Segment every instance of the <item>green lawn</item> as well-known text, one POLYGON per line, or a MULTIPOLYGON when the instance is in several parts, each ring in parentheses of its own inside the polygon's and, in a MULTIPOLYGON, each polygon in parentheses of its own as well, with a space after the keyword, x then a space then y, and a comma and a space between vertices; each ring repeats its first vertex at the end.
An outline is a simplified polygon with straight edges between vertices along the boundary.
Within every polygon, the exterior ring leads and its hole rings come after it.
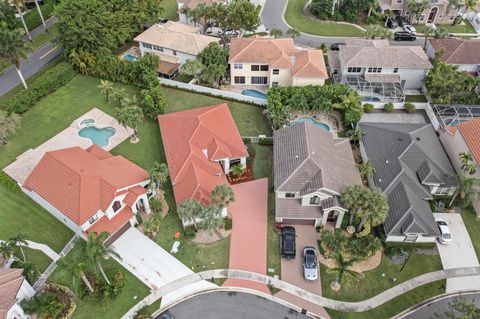
POLYGON ((291 27, 299 31, 310 34, 321 36, 330 36, 353 37, 359 37, 363 34, 361 30, 352 26, 341 24, 328 22, 319 20, 311 16, 307 16, 303 14, 303 8, 308 0, 288 0, 287 7, 285 13, 285 19, 291 27))
MULTIPOLYGON (((125 285, 119 295, 112 300, 97 302, 86 298, 82 299, 76 298, 77 307, 72 317, 74 319, 105 318, 120 318, 132 307, 149 294, 150 289, 112 258, 101 262, 107 274, 112 273, 118 270, 122 270, 125 278, 125 285)), ((50 277, 49 282, 60 284, 72 288, 72 278, 70 273, 63 268, 58 267, 50 277)), ((94 272, 91 266, 87 268, 86 273, 94 272)), ((78 245, 69 253, 71 254, 80 247, 78 245)))
MULTIPOLYGON (((26 258, 26 262, 35 265, 36 269, 37 270, 41 273, 43 273, 46 269, 52 262, 52 259, 41 251, 39 250, 32 249, 27 247, 24 247, 25 256, 26 258)), ((21 256, 21 253, 18 253, 17 256, 21 256)))
POLYGON ((383 258, 382 262, 379 267, 371 271, 365 273, 365 277, 357 281, 353 281, 347 286, 344 285, 339 292, 335 292, 330 289, 330 284, 335 280, 336 274, 327 273, 325 266, 321 265, 322 290, 323 296, 337 300, 350 301, 360 301, 376 295, 397 284, 422 274, 443 269, 439 255, 433 255, 413 254, 408 261, 402 272, 400 273, 401 265, 392 264, 387 258, 383 258), (394 278, 398 279, 394 284, 394 278))
POLYGON ((161 0, 161 6, 164 10, 161 16, 166 18, 170 20, 177 21, 178 19, 177 8, 177 4, 176 0, 161 0))
POLYGON ((446 281, 442 280, 419 287, 399 296, 384 304, 372 310, 357 313, 351 312, 348 313, 336 311, 331 309, 326 309, 332 319, 361 319, 384 318, 390 318, 406 309, 434 296, 444 293, 446 281))
POLYGON ((463 25, 459 24, 455 25, 456 26, 445 24, 447 25, 437 25, 437 27, 444 29, 448 32, 451 33, 469 33, 476 34, 476 30, 474 28, 468 20, 464 20, 464 24, 463 25))
POLYGON ((464 222, 470 237, 476 253, 478 259, 480 260, 480 220, 477 216, 473 208, 469 208, 462 211, 462 218, 464 222))
POLYGON ((411 102, 426 103, 428 101, 426 97, 423 95, 406 95, 405 98, 405 102, 411 102))

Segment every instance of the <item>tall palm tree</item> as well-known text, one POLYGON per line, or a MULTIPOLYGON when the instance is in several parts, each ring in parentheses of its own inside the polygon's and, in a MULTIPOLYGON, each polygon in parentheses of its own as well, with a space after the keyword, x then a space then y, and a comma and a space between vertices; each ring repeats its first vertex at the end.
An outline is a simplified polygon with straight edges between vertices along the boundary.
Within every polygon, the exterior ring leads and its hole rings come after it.
POLYGON ((8 261, 9 260, 12 258, 14 259, 12 260, 18 260, 15 256, 15 247, 11 242, 7 241, 2 241, 4 242, 0 242, 0 253, 3 258, 8 261))
POLYGON ((95 59, 94 55, 88 52, 86 52, 82 50, 77 51, 76 49, 72 49, 70 52, 68 57, 71 64, 79 70, 81 74, 89 75, 89 66, 95 63, 95 59))
POLYGON ((368 196, 365 201, 366 205, 356 212, 356 216, 360 218, 360 222, 357 228, 357 232, 359 232, 365 227, 361 234, 362 235, 368 235, 373 227, 383 224, 387 216, 389 207, 385 194, 378 189, 368 189, 368 191, 364 194, 368 196))
POLYGON ((101 263, 101 259, 107 259, 111 255, 120 256, 109 246, 105 246, 105 241, 109 236, 108 232, 103 232, 98 235, 93 232, 88 234, 85 250, 86 257, 94 264, 95 269, 101 273, 104 279, 109 285, 111 284, 105 272, 101 263))
POLYGON ((21 60, 27 58, 25 51, 28 46, 23 42, 22 38, 21 33, 18 29, 12 30, 5 28, 0 28, 0 57, 3 57, 9 60, 14 65, 18 75, 25 89, 29 89, 21 71, 21 60))
POLYGON ((34 0, 37 10, 41 19, 42 23, 44 27, 45 28, 46 28, 46 24, 43 16, 42 11, 38 3, 38 0, 34 0))
POLYGON ((161 186, 162 185, 167 181, 169 174, 168 170, 168 166, 164 163, 159 163, 155 161, 150 171, 150 189, 154 189, 157 194, 158 194, 161 186))
POLYGON ((459 154, 459 158, 461 165, 462 171, 467 174, 471 175, 475 174, 477 169, 476 164, 475 164, 473 155, 469 152, 465 153, 466 152, 463 152, 459 154))
POLYGON ((177 210, 178 216, 183 220, 188 223, 189 222, 193 223, 194 227, 198 230, 198 228, 197 219, 201 217, 204 207, 197 201, 193 199, 188 199, 184 201, 183 201, 177 210))
POLYGON ((342 253, 338 251, 335 251, 328 255, 329 257, 334 259, 337 265, 337 268, 331 268, 327 269, 327 272, 332 273, 337 273, 336 280, 335 280, 337 284, 340 284, 346 280, 347 276, 350 278, 356 278, 361 274, 350 269, 354 263, 360 260, 360 257, 354 256, 349 259, 345 259, 342 253))
POLYGON ((458 185, 455 193, 451 201, 449 206, 451 206, 455 199, 459 198, 461 207, 465 208, 477 200, 480 194, 480 179, 473 178, 469 178, 462 174, 458 174, 457 179, 458 185))
POLYGON ((425 37, 423 49, 426 50, 427 48, 428 38, 436 34, 436 29, 432 27, 428 26, 425 26, 423 33, 425 37))
POLYGON ((75 258, 64 257, 57 260, 56 264, 60 267, 66 269, 72 276, 72 286, 77 290, 78 286, 77 280, 81 279, 92 294, 94 290, 90 282, 86 276, 84 272, 86 267, 86 265, 83 261, 79 261, 78 258, 75 258))
POLYGON ((22 23, 29 40, 32 41, 32 38, 25 22, 23 13, 22 8, 25 8, 25 5, 26 1, 24 0, 9 0, 10 3, 14 5, 20 17, 22 23))
POLYGON ((281 29, 277 28, 272 28, 270 32, 270 36, 273 36, 274 38, 278 38, 282 36, 283 35, 283 31, 281 29))
POLYGON ((349 224, 352 225, 354 217, 358 210, 362 208, 365 204, 365 198, 364 194, 367 190, 367 188, 361 185, 349 185, 342 193, 340 199, 342 203, 349 211, 350 215, 350 219, 349 224))
POLYGON ((360 176, 363 178, 372 177, 375 173, 376 172, 374 167, 370 160, 367 160, 367 161, 361 164, 358 164, 356 165, 359 170, 360 176))
POLYGON ((116 117, 119 123, 126 128, 127 127, 131 127, 134 132, 131 138, 132 141, 136 141, 138 133, 138 126, 142 123, 143 119, 143 112, 142 108, 136 105, 130 105, 118 108, 117 107, 116 117))
POLYGON ((221 217, 221 210, 217 207, 212 206, 204 209, 201 218, 202 218, 201 227, 202 229, 207 231, 210 233, 212 233, 216 231, 220 228, 224 226, 225 222, 224 218, 221 217))
POLYGON ((187 17, 192 19, 193 22, 195 27, 197 26, 197 22, 201 19, 202 15, 202 13, 199 9, 198 11, 198 7, 194 9, 190 9, 186 11, 187 17))
POLYGON ((25 252, 24 254, 23 246, 28 246, 28 243, 24 234, 18 234, 8 238, 8 242, 10 242, 14 247, 18 247, 20 250, 22 254, 23 259, 22 263, 25 263, 26 261, 25 252))
POLYGON ((100 84, 97 87, 101 90, 101 94, 105 94, 106 98, 106 101, 109 101, 109 96, 113 89, 113 83, 107 80, 100 80, 100 84))
POLYGON ((289 36, 294 39, 300 37, 301 35, 301 33, 297 30, 292 28, 288 30, 287 29, 286 34, 289 36))
POLYGON ((235 201, 235 195, 232 189, 232 188, 225 184, 221 185, 219 185, 214 188, 211 193, 211 200, 212 206, 216 207, 217 208, 222 209, 226 207, 231 203, 235 201))

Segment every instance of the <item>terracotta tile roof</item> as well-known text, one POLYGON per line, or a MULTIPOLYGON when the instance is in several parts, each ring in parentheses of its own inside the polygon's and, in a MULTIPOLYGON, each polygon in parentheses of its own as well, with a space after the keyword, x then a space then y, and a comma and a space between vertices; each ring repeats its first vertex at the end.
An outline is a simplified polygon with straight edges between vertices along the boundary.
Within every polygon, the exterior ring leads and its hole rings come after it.
POLYGON ((126 206, 111 219, 108 219, 108 217, 104 216, 101 218, 88 229, 87 233, 95 232, 99 234, 105 231, 111 235, 113 234, 128 222, 134 215, 130 207, 126 206))
POLYGON ((304 51, 300 51, 295 54, 296 60, 293 66, 292 71, 292 77, 311 78, 315 78, 319 77, 328 78, 328 75, 324 59, 323 51, 319 50, 306 50, 304 51))
POLYGON ((8 312, 11 307, 16 303, 17 299, 17 294, 22 284, 24 279, 22 275, 23 269, 8 269, 0 268, 0 319, 6 318, 8 312))
POLYGON ((137 185, 127 190, 128 192, 127 196, 124 198, 123 202, 127 205, 131 207, 134 205, 139 196, 143 195, 148 193, 148 190, 143 187, 139 185, 137 185))
POLYGON ((191 26, 180 23, 170 21, 164 24, 155 24, 139 35, 133 40, 140 42, 147 43, 193 55, 197 55, 211 43, 220 41, 220 39, 215 37, 199 34, 197 29, 191 26))
POLYGON ((429 40, 430 44, 434 48, 436 52, 443 50, 442 60, 447 63, 454 64, 480 64, 480 40, 469 40, 453 38, 447 38, 445 39, 433 39, 429 40))
POLYGON ((467 121, 461 123, 457 125, 457 127, 466 143, 470 150, 470 151, 474 156, 477 163, 480 163, 480 118, 477 117, 467 121))
POLYGON ((239 158, 248 156, 248 153, 226 103, 218 105, 205 107, 158 116, 158 119, 176 202, 179 206, 185 199, 193 198, 205 204, 209 204, 211 192, 215 186, 228 183, 221 166, 217 161, 226 158, 239 158))
POLYGON ((113 200, 119 190, 139 183, 148 179, 148 172, 121 156, 106 156, 108 152, 100 150, 98 146, 93 146, 86 150, 79 147, 66 148, 46 153, 25 181, 24 187, 37 193, 78 225, 82 224, 99 210, 105 211, 113 200))

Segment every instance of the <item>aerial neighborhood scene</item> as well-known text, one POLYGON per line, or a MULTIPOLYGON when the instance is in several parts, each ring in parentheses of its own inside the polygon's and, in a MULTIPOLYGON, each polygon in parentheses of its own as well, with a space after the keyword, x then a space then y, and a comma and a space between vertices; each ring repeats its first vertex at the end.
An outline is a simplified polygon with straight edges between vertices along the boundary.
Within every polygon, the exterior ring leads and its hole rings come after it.
POLYGON ((480 319, 480 0, 0 0, 0 319, 150 319, 308 319, 421 319, 425 318, 480 319))

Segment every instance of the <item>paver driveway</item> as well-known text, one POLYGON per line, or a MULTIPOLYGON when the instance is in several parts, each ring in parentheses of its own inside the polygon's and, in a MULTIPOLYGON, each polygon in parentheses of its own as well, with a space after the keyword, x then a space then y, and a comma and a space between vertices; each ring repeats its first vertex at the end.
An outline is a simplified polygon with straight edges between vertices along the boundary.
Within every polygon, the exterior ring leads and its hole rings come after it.
MULTIPOLYGON (((460 214, 448 213, 434 213, 435 218, 440 218, 446 221, 452 235, 452 243, 448 245, 444 245, 439 243, 437 245, 440 255, 443 267, 445 269, 464 267, 479 267, 479 262, 470 238, 460 214)), ((471 290, 478 290, 480 286, 480 277, 463 277, 457 278, 447 279, 446 292, 448 293, 471 290)))
MULTIPOLYGON (((232 188, 235 194, 235 202, 229 206, 229 211, 233 219, 233 225, 231 239, 229 266, 230 269, 236 269, 250 271, 265 275, 267 264, 267 243, 268 201, 268 180, 265 178, 244 183, 233 185, 232 188)), ((269 290, 264 284, 238 279, 229 279, 223 284, 229 286, 238 286, 258 290, 265 293, 270 294, 269 290)))

